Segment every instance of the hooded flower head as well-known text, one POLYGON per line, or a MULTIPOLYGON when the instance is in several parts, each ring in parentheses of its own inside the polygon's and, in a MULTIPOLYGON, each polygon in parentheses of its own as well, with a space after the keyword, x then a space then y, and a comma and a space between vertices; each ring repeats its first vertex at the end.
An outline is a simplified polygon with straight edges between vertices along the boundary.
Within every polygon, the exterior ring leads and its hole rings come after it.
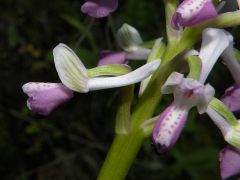
POLYGON ((53 110, 61 104, 69 100, 73 97, 73 91, 72 91, 64 86, 63 84, 59 83, 37 83, 32 82, 24 84, 22 88, 24 93, 26 93, 29 97, 27 101, 27 105, 29 109, 42 115, 49 115, 52 111, 53 110))
POLYGON ((184 0, 179 6, 173 16, 172 21, 171 23, 173 28, 177 30, 181 28, 182 27, 186 27, 195 25, 199 23, 217 16, 217 13, 213 4, 211 0, 184 0))
MULTIPOLYGON (((59 77, 63 84, 59 83, 28 83, 23 86, 23 91, 29 95, 28 104, 28 108, 40 114, 47 115, 55 108, 61 103, 66 101, 72 97, 74 91, 82 93, 85 93, 89 91, 96 90, 112 88, 126 86, 139 82, 148 77, 157 69, 160 64, 160 60, 156 60, 150 63, 148 63, 137 69, 131 72, 127 71, 126 74, 115 77, 97 77, 92 74, 89 77, 88 71, 78 57, 69 47, 64 44, 60 44, 55 47, 53 51, 55 67, 56 67, 59 77)), ((100 73, 104 76, 104 72, 100 73)), ((97 72, 102 70, 95 70, 97 72)), ((106 74, 109 75, 109 72, 106 74)))
POLYGON ((167 94, 172 93, 174 94, 174 101, 160 116, 153 130, 152 138, 155 145, 158 151, 159 152, 163 152, 167 150, 173 146, 176 142, 179 137, 182 130, 185 124, 189 111, 192 107, 197 106, 199 113, 202 113, 206 111, 209 102, 212 98, 214 94, 214 89, 209 85, 204 85, 193 79, 189 78, 184 78, 182 74, 174 72, 169 77, 165 84, 162 86, 161 90, 163 94, 167 94))
POLYGON ((88 14, 88 15, 96 18, 100 18, 108 16, 108 15, 116 10, 118 6, 118 0, 87 0, 81 7, 81 11, 86 14, 88 14))
POLYGON ((137 69, 127 74, 115 77, 94 77, 92 78, 88 77, 87 70, 81 61, 73 51, 69 47, 64 44, 60 44, 55 47, 53 51, 55 66, 57 70, 59 76, 63 84, 71 90, 79 92, 84 93, 95 90, 106 89, 125 86, 139 82, 151 75, 158 67, 160 64, 160 60, 156 60, 150 63, 148 63, 137 69))

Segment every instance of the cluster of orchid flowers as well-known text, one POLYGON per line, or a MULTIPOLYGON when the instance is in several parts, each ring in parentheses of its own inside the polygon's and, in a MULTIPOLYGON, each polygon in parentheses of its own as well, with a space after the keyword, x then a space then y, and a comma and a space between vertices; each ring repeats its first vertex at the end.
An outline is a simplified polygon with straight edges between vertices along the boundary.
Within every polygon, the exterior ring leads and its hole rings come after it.
MULTIPOLYGON (((230 144, 220 152, 220 157, 221 177, 225 179, 240 173, 240 123, 233 114, 232 112, 240 111, 240 102, 238 101, 240 96, 240 65, 235 55, 236 51, 233 46, 234 44, 232 35, 223 29, 207 28, 202 32, 202 43, 199 51, 192 50, 184 56, 191 65, 190 71, 187 77, 178 72, 173 72, 168 78, 163 86, 159 88, 162 94, 173 94, 174 100, 158 117, 152 132, 152 140, 158 152, 161 153, 170 149, 177 141, 185 125, 190 109, 197 107, 199 114, 207 113, 223 134, 225 141, 230 144), (220 100, 214 97, 215 89, 209 84, 205 84, 208 76, 213 68, 214 65, 221 56, 230 71, 235 82, 235 84, 228 88, 220 100)), ((43 115, 49 115, 56 107, 72 98, 75 92, 84 93, 91 91, 126 86, 141 82, 139 97, 143 93, 152 74, 157 70, 161 63, 161 59, 154 59, 154 47, 163 45, 162 38, 157 39, 152 49, 146 48, 142 46, 143 41, 137 30, 128 24, 124 24, 119 30, 117 34, 118 45, 124 50, 119 52, 105 51, 101 52, 101 56, 97 68, 86 69, 82 62, 74 52, 67 46, 62 44, 57 45, 53 51, 55 66, 59 76, 61 83, 41 83, 31 82, 23 85, 23 90, 29 97, 27 104, 30 110, 43 115), (146 64, 132 71, 128 65, 128 61, 134 59, 148 60, 146 64)), ((218 12, 213 4, 211 0, 184 0, 178 7, 172 18, 171 24, 173 29, 181 33, 184 27, 192 26, 218 16, 218 12)), ((82 12, 94 17, 98 18, 107 16, 118 8, 118 0, 88 0, 81 8, 82 12)), ((221 8, 224 8, 224 4, 220 4, 221 8)))

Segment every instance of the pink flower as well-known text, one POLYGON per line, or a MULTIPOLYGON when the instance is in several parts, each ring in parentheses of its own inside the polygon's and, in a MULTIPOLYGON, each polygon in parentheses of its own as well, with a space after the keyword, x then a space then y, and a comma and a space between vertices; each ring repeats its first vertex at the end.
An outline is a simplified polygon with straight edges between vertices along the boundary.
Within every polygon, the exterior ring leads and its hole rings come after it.
POLYGON ((162 87, 161 90, 163 94, 167 94, 172 93, 174 94, 174 101, 160 116, 156 124, 153 129, 152 138, 153 142, 156 147, 158 152, 163 152, 171 148, 175 144, 181 133, 187 119, 189 110, 193 107, 196 106, 199 112, 200 113, 204 113, 206 110, 209 102, 213 97, 215 90, 209 85, 204 85, 196 80, 189 78, 185 78, 181 73, 173 72, 169 77, 166 82, 162 87))
POLYGON ((171 24, 174 29, 178 30, 182 27, 192 26, 217 16, 217 13, 215 8, 211 0, 184 0, 178 7, 176 11, 173 16, 171 24))
POLYGON ((29 109, 42 115, 48 115, 57 107, 61 104, 69 100, 73 97, 73 92, 62 84, 60 83, 42 83, 30 82, 25 84, 24 84, 22 88, 24 93, 26 93, 29 97, 27 101, 27 105, 29 109))

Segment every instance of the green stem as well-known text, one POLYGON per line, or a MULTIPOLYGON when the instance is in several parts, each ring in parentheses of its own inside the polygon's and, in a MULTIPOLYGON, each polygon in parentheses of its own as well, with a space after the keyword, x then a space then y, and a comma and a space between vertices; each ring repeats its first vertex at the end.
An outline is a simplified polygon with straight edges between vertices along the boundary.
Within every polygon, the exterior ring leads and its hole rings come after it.
POLYGON ((137 154, 145 137, 144 138, 144 134, 140 131, 138 131, 134 130, 136 131, 131 131, 131 133, 127 135, 116 135, 109 151, 108 154, 97 180, 121 180, 125 179, 129 169, 137 154))
POLYGON ((199 80, 200 74, 201 74, 202 66, 201 59, 197 56, 190 56, 186 58, 188 59, 187 60, 189 67, 188 79, 189 78, 193 78, 191 79, 199 80))
POLYGON ((176 0, 164 0, 165 9, 166 21, 166 27, 168 40, 168 44, 171 44, 176 42, 178 37, 177 38, 178 34, 177 36, 177 31, 176 31, 171 27, 171 23, 172 17, 176 10, 176 0))
POLYGON ((128 134, 131 130, 131 107, 134 96, 134 85, 131 85, 123 87, 120 89, 119 100, 119 106, 116 116, 116 118, 115 133, 118 134, 128 134))
POLYGON ((173 70, 173 66, 169 64, 165 66, 158 71, 162 71, 162 76, 157 76, 157 71, 154 76, 146 90, 143 94, 133 113, 131 120, 132 124, 132 128, 131 132, 127 135, 116 135, 114 139, 113 143, 100 172, 99 177, 98 175, 98 180, 121 180, 125 179, 129 169, 131 166, 146 136, 145 135, 142 130, 141 124, 146 120, 151 118, 153 114, 155 109, 161 98, 160 87, 165 81, 168 76, 173 70))

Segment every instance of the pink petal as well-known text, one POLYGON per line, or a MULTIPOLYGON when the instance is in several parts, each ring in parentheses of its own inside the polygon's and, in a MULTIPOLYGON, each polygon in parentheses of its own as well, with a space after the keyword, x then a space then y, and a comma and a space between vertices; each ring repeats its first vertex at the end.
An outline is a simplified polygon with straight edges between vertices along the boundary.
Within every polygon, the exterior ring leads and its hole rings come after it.
POLYGON ((235 175, 240 174, 240 150, 237 149, 231 146, 229 146, 225 148, 220 152, 220 162, 221 176, 223 179, 227 179, 228 178, 235 175))
POLYGON ((62 84, 60 83, 41 83, 32 82, 24 84, 22 88, 24 93, 26 93, 29 97, 27 101, 28 108, 34 112, 38 113, 42 115, 49 115, 52 111, 53 110, 61 104, 69 100, 73 97, 73 92, 62 84))
POLYGON ((229 107, 230 110, 234 112, 236 111, 240 111, 240 87, 236 85, 232 85, 234 86, 231 86, 227 89, 226 89, 224 94, 221 99, 221 101, 223 101, 225 105, 229 107))
POLYGON ((127 58, 126 60, 127 53, 123 51, 118 52, 104 51, 100 53, 100 59, 97 66, 112 64, 127 64, 128 62, 127 58))
POLYGON ((87 0, 81 7, 81 11, 86 14, 88 14, 88 15, 96 18, 100 18, 108 16, 111 13, 117 9, 118 5, 118 0, 87 0))

